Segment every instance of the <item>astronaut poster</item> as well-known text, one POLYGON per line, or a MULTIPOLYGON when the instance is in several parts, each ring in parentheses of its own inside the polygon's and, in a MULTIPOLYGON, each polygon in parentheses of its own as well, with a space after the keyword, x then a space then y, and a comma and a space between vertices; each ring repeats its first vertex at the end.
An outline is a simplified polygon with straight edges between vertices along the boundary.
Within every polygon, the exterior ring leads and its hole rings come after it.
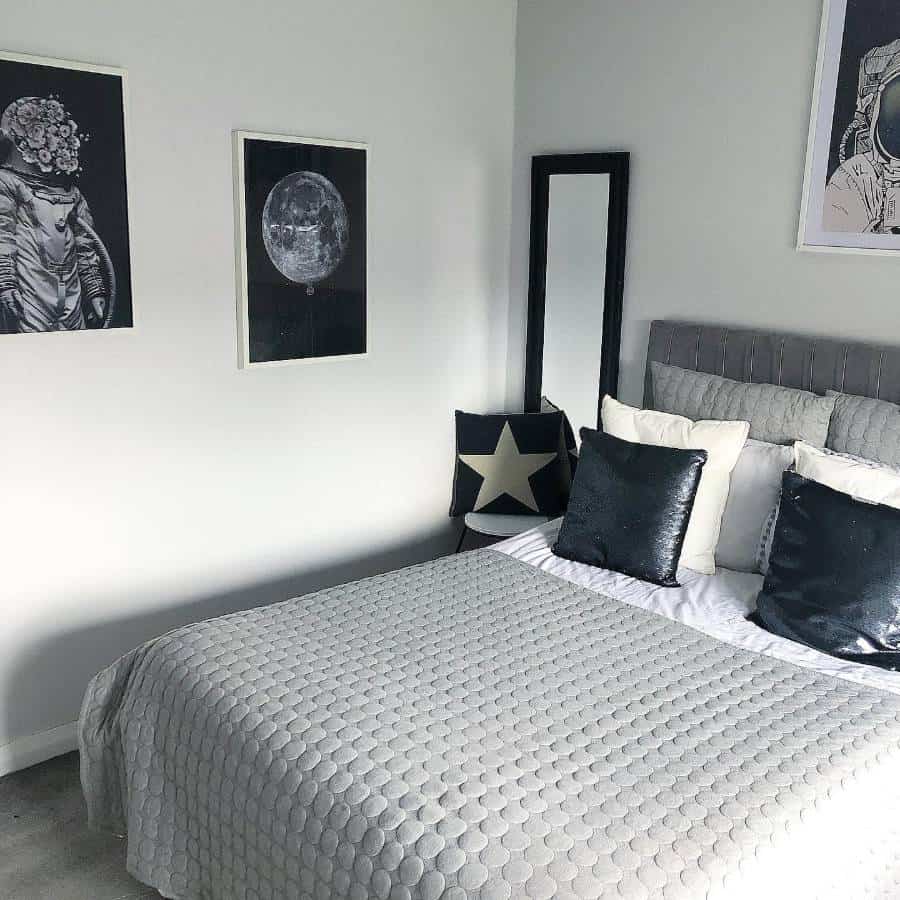
POLYGON ((799 238, 799 249, 892 254, 900 250, 900 4, 895 0, 826 0, 824 7, 799 238))
POLYGON ((367 351, 367 150, 365 145, 243 132, 235 135, 240 366, 246 367, 365 356, 367 351))
POLYGON ((133 326, 126 171, 124 71, 108 68, 0 52, 0 334, 72 331, 129 327, 133 326))

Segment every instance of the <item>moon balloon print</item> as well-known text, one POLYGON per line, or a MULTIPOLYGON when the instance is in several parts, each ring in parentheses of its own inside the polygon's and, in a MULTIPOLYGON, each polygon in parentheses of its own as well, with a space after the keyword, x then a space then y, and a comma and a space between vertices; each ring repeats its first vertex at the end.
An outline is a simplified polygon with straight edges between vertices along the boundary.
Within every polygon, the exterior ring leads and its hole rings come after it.
POLYGON ((367 148, 362 144, 326 141, 244 132, 235 133, 240 355, 242 367, 361 356, 367 353, 367 148))

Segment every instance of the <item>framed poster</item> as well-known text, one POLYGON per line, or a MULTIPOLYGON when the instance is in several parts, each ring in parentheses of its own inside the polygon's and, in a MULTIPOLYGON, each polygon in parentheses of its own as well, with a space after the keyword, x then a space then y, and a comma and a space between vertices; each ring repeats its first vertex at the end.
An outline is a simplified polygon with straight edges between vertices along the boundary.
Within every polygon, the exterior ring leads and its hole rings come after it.
POLYGON ((0 334, 81 331, 91 329, 129 328, 133 325, 126 164, 126 88, 124 71, 107 67, 0 52, 0 334))
POLYGON ((238 265, 238 306, 240 365, 244 367, 285 364, 337 358, 357 358, 367 354, 367 177, 368 149, 362 144, 236 131, 235 138, 238 265))
POLYGON ((894 254, 900 251, 900 4, 893 0, 825 0, 812 110, 798 247, 802 250, 894 254))

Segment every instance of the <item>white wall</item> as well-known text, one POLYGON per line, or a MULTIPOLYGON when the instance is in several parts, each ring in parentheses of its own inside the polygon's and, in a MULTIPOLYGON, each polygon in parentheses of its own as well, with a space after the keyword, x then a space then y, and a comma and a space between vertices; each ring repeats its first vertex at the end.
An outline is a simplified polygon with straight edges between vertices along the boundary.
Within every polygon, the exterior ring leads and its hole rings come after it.
POLYGON ((794 251, 822 0, 626 0, 519 0, 518 25, 508 397, 511 403, 521 403, 528 258, 528 173, 532 153, 590 150, 630 150, 633 159, 621 385, 623 400, 639 402, 649 321, 658 316, 757 326, 900 343, 900 307, 896 298, 900 264, 892 259, 801 254, 794 251))
MULTIPOLYGON (((135 330, 113 333, 6 337, 0 350, 2 625, 0 629, 0 766, 20 765, 42 755, 42 741, 22 738, 75 720, 85 683, 95 671, 138 642, 185 621, 275 599, 449 550, 453 407, 498 408, 504 398, 514 58, 515 0, 344 0, 255 3, 173 0, 67 3, 4 4, 3 49, 124 66, 130 81, 130 162, 135 330), (246 372, 236 370, 231 133, 236 128, 365 141, 370 144, 370 359, 246 372)), ((57 749, 72 733, 52 732, 57 749)))

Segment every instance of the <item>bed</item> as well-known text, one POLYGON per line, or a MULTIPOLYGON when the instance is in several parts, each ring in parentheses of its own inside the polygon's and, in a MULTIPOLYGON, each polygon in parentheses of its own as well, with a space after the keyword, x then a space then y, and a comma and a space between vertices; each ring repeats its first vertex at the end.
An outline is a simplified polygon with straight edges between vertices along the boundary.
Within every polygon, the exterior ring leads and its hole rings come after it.
MULTIPOLYGON (((491 549, 462 554, 293 600, 183 628, 144 644, 96 676, 86 693, 81 720, 82 778, 91 824, 127 835, 129 872, 173 900, 270 900, 335 897, 443 900, 531 898, 896 898, 900 893, 900 675, 837 661, 764 632, 746 620, 761 577, 721 570, 712 576, 681 574, 682 590, 662 590, 620 575, 557 559, 549 552, 556 522, 491 549)), ((801 339, 654 322, 649 358, 743 378, 850 390, 891 399, 897 384, 894 352, 846 344, 846 351, 801 339)))

